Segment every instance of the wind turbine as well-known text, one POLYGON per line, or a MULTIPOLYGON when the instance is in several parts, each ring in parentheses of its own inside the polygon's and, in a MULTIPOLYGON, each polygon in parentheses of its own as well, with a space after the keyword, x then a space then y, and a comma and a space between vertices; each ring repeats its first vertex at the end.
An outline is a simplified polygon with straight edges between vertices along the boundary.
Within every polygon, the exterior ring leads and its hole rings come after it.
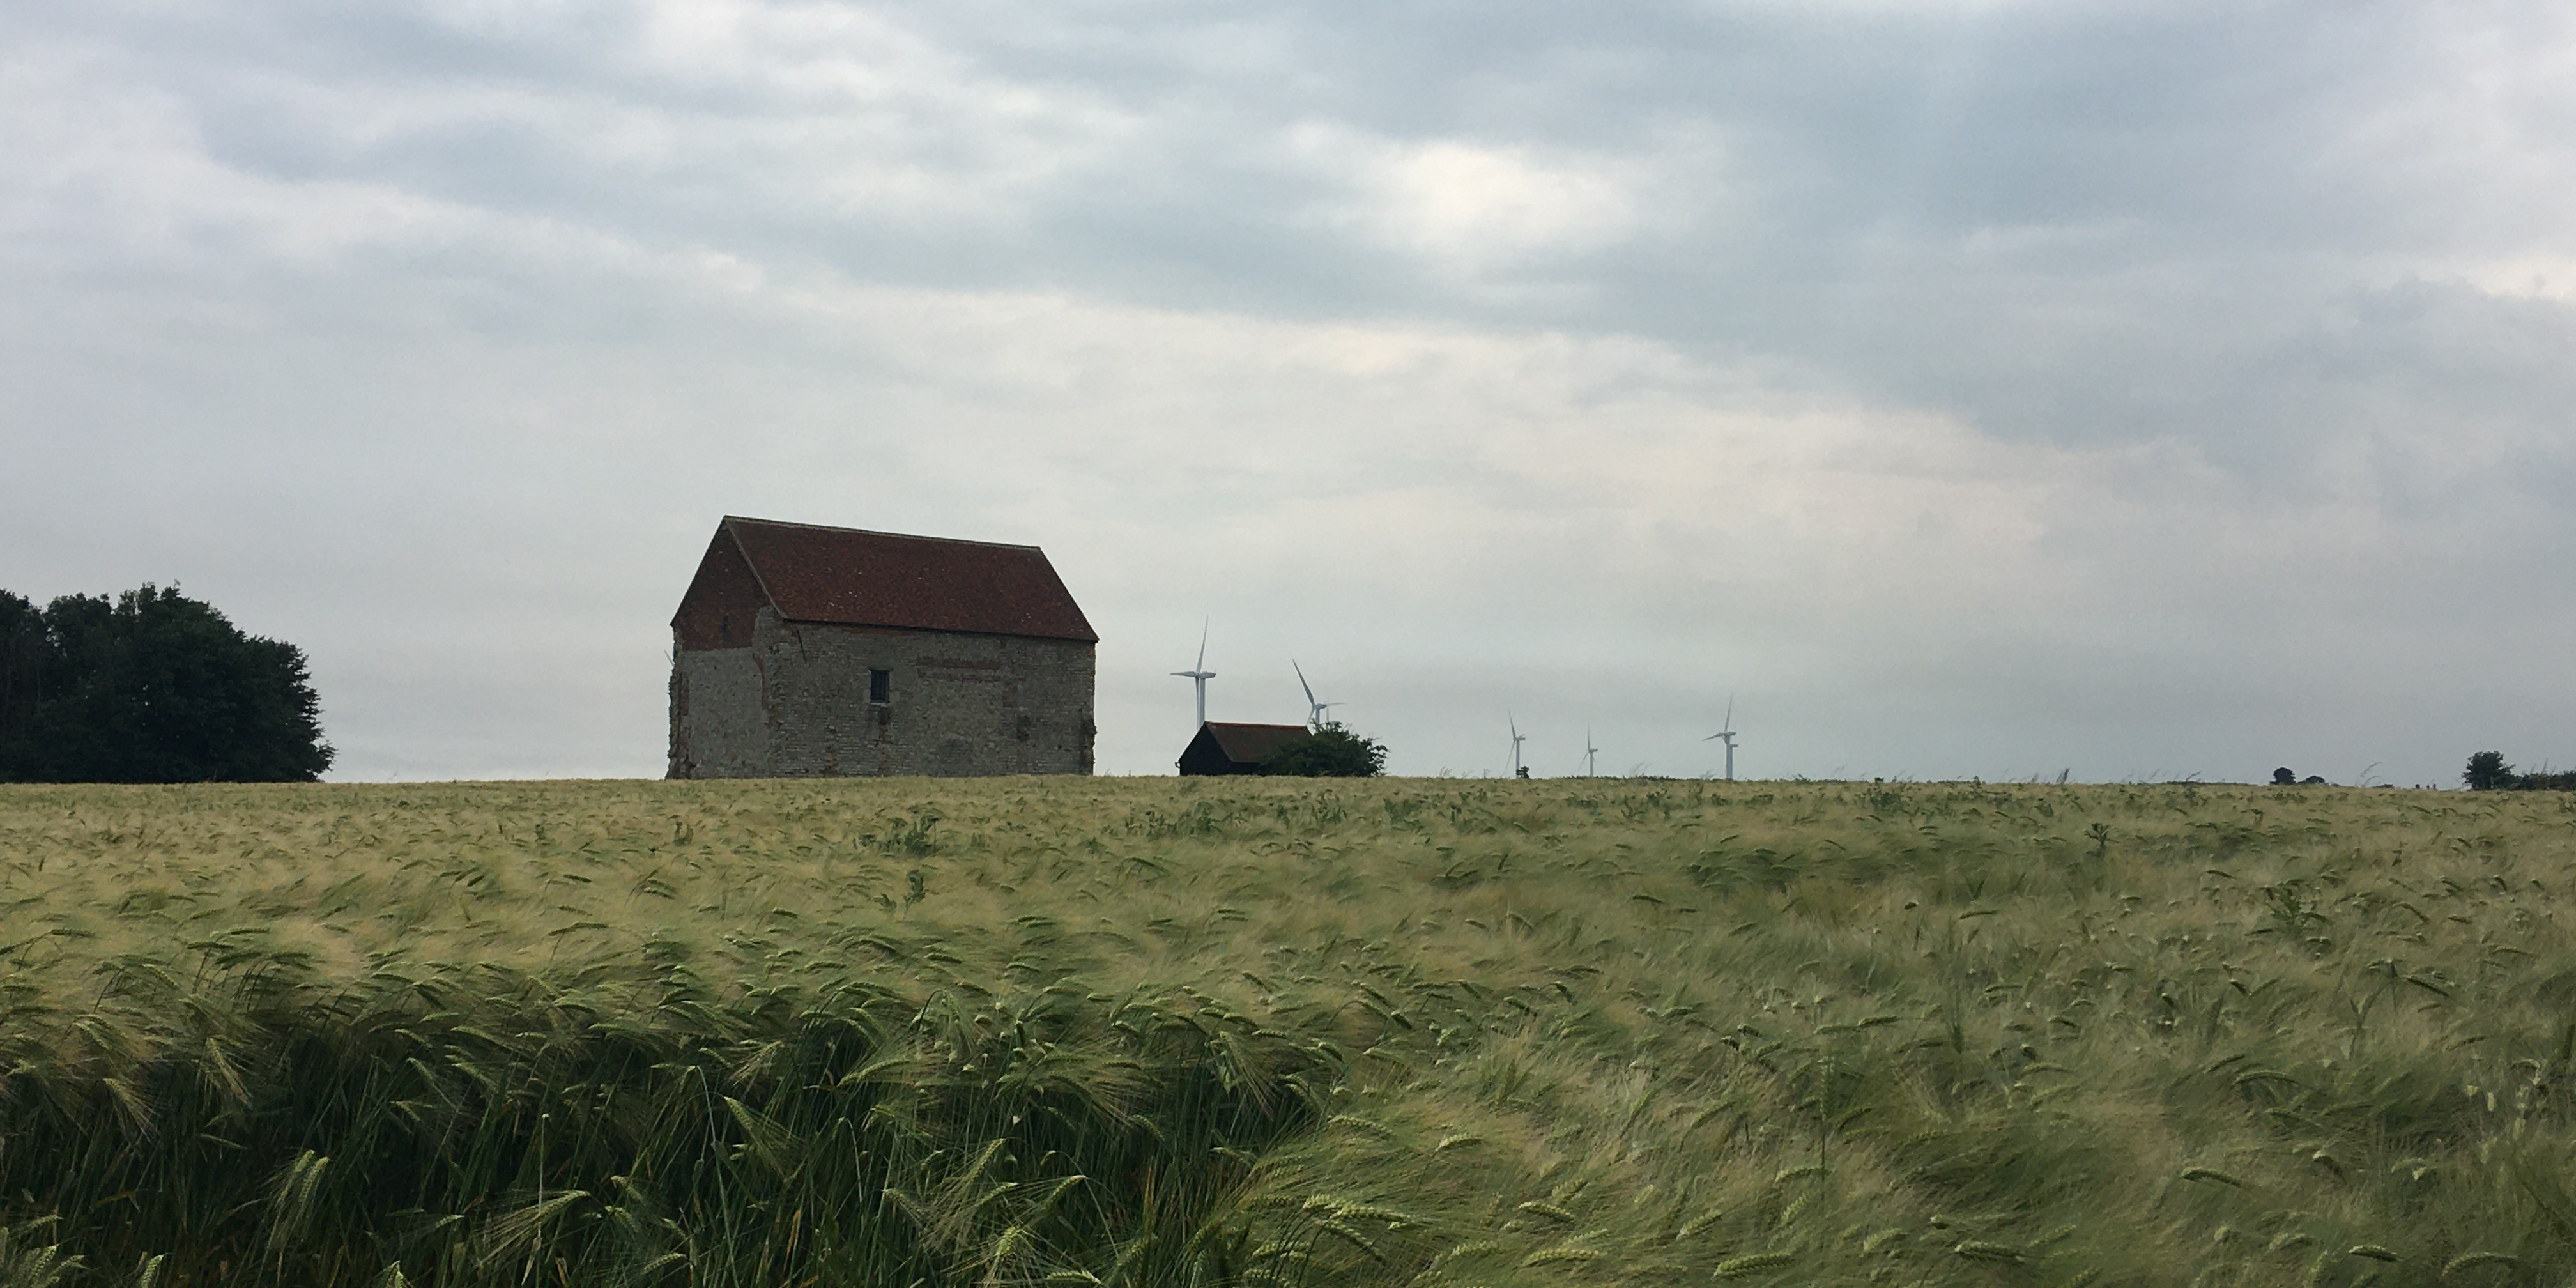
POLYGON ((1525 740, 1525 736, 1518 733, 1515 719, 1507 712, 1507 721, 1510 723, 1514 779, 1526 777, 1526 771, 1522 758, 1522 744, 1525 740))
POLYGON ((1710 735, 1702 740, 1722 740, 1725 747, 1725 779, 1730 782, 1734 780, 1734 759, 1737 735, 1731 727, 1732 696, 1730 698, 1724 723, 1721 732, 1710 735))
POLYGON ((1597 776, 1596 762, 1598 747, 1593 745, 1591 727, 1587 725, 1586 734, 1586 766, 1585 777, 1589 778, 1597 776))
POLYGON ((1310 706, 1310 725, 1319 728, 1324 724, 1324 714, 1329 707, 1344 704, 1321 702, 1317 700, 1313 690, 1302 673, 1302 669, 1292 657, 1292 668, 1295 669, 1310 706))
POLYGON ((1173 676, 1194 679, 1196 689, 1196 703, 1198 724, 1203 727, 1207 722, 1206 697, 1206 683, 1215 673, 1206 671, 1204 665, 1209 623, 1203 621, 1202 643, 1194 669, 1171 673, 1173 676))

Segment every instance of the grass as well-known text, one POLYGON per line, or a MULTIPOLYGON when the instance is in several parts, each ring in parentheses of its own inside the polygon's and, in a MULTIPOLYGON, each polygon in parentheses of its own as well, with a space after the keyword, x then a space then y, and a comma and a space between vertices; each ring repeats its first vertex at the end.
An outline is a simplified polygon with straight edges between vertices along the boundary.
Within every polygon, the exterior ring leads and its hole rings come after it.
POLYGON ((1617 1284, 2562 1286, 2576 1270, 2576 797, 2295 788, 1390 781, 960 781, 0 789, 0 1288, 120 1284, 784 1284, 1474 1288, 1617 1284))

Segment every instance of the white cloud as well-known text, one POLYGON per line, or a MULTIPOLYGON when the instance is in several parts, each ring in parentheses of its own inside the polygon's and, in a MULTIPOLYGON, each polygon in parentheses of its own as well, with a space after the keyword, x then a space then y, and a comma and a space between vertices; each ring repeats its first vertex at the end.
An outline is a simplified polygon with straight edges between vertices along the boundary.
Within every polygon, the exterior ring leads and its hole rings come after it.
POLYGON ((1539 162, 1520 149, 1481 147, 1451 141, 1395 147, 1366 166, 1366 182, 1379 206, 1370 217, 1381 231, 1436 257, 1469 266, 1493 265, 1550 253, 1578 252, 1617 242, 1636 222, 1635 201, 1627 186, 1599 166, 1539 162))
POLYGON ((1345 189, 1346 195, 1327 207, 1327 218, 1396 250, 1428 260, 1442 271, 1469 277, 1559 260, 1616 245, 1649 224, 1644 205, 1645 166, 1604 157, 1453 139, 1409 141, 1373 137, 1323 123, 1305 122, 1287 133, 1291 155, 1345 189))
POLYGON ((2520 254, 2447 265, 2418 265, 2405 276, 2421 276, 2425 268, 2433 269, 2431 276, 2462 281, 2490 295, 2507 299, 2539 299, 2576 304, 2576 252, 2549 254, 2520 254))

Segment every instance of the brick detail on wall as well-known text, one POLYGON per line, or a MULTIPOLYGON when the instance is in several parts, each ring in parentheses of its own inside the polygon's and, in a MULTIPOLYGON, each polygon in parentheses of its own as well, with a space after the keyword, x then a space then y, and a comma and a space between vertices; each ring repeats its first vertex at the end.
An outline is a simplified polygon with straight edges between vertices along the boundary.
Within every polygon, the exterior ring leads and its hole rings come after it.
POLYGON ((694 648, 677 638, 670 690, 670 776, 676 778, 927 775, 1087 774, 1093 771, 1095 646, 1089 642, 785 622, 763 606, 741 647, 694 648), (869 670, 891 671, 890 702, 868 702, 869 670))

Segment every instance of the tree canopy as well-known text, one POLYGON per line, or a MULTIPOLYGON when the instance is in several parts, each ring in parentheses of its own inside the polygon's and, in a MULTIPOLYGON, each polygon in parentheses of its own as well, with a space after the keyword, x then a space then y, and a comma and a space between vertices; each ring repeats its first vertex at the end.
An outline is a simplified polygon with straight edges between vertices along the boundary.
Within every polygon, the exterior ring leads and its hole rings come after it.
POLYGON ((2476 752, 2470 756, 2462 780, 2472 790, 2576 791, 2576 771, 2569 771, 2520 773, 2495 750, 2476 752))
POLYGON ((1264 775, 1368 777, 1382 774, 1387 750, 1381 743, 1354 733, 1339 722, 1328 721, 1315 725, 1309 737, 1282 746, 1262 760, 1258 771, 1264 775))
POLYGON ((335 751, 324 741, 306 656, 290 643, 245 634, 209 604, 149 584, 111 598, 77 595, 58 598, 41 610, 24 597, 0 590, 0 781, 100 782, 311 781, 330 766, 335 751))

